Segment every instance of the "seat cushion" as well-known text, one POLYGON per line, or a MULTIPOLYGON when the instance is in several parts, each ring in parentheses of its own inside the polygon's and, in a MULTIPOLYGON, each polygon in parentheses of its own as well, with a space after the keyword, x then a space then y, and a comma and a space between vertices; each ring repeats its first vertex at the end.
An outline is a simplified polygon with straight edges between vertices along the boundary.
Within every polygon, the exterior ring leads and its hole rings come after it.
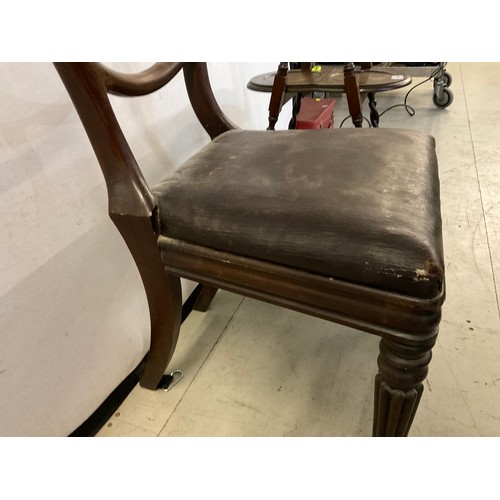
POLYGON ((421 298, 431 298, 441 292, 444 278, 438 172, 434 138, 419 132, 404 130, 367 128, 352 129, 270 131, 230 131, 218 137, 152 190, 158 202, 159 229, 162 235, 211 248, 288 266, 336 279, 421 298))

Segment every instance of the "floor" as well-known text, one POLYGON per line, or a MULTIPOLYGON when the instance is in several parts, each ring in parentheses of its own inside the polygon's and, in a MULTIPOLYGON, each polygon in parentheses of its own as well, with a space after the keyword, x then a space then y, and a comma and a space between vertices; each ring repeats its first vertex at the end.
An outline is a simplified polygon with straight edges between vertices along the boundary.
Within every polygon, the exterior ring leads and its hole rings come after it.
MULTIPOLYGON (((369 436, 371 432, 373 387, 378 349, 378 338, 351 329, 225 292, 219 292, 207 313, 192 312, 182 326, 180 340, 168 371, 182 370, 184 377, 169 391, 148 391, 137 386, 97 436, 369 436)), ((424 83, 409 94, 408 103, 416 112, 412 117, 400 106, 381 116, 381 126, 419 129, 436 136, 440 169, 447 280, 447 295, 441 327, 424 393, 409 436, 500 436, 500 311, 498 298, 500 281, 500 184, 498 175, 500 151, 500 64, 449 63, 447 68, 452 77, 453 104, 445 110, 436 108, 432 102, 432 83, 424 83)), ((402 102, 409 88, 377 95, 379 111, 402 102)), ((336 126, 347 115, 345 97, 337 99, 336 126)), ((414 78, 415 84, 424 78, 414 78)))

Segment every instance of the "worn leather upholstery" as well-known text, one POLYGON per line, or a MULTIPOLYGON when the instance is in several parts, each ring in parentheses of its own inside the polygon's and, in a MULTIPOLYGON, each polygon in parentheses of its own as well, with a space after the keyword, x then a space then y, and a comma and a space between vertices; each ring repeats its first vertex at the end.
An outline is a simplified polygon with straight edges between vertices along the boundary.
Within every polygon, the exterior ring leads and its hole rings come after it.
POLYGON ((162 235, 215 249, 285 265, 321 275, 420 298, 432 298, 442 290, 444 271, 441 231, 438 168, 433 137, 414 131, 371 128, 298 131, 232 131, 224 133, 186 162, 172 175, 153 189, 158 205, 158 225, 162 235))

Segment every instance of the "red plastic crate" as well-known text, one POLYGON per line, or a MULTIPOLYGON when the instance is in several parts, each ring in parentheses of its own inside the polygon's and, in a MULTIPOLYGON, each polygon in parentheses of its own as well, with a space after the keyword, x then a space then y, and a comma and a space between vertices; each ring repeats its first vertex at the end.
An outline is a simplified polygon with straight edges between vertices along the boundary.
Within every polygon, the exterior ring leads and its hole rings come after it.
POLYGON ((310 129, 333 128, 333 117, 336 101, 332 98, 320 99, 308 97, 301 98, 301 105, 300 110, 296 118, 296 129, 310 129))

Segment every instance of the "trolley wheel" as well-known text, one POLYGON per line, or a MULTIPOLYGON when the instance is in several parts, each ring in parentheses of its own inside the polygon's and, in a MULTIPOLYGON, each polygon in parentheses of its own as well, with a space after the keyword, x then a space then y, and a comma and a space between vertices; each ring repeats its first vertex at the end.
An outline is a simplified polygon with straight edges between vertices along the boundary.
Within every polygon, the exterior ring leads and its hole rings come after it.
POLYGON ((439 99, 435 93, 433 95, 433 102, 436 107, 441 108, 446 108, 452 104, 454 97, 452 92, 449 88, 445 87, 442 90, 442 95, 439 99))
POLYGON ((444 86, 446 87, 450 87, 453 80, 451 74, 445 71, 444 70, 442 77, 444 86))

